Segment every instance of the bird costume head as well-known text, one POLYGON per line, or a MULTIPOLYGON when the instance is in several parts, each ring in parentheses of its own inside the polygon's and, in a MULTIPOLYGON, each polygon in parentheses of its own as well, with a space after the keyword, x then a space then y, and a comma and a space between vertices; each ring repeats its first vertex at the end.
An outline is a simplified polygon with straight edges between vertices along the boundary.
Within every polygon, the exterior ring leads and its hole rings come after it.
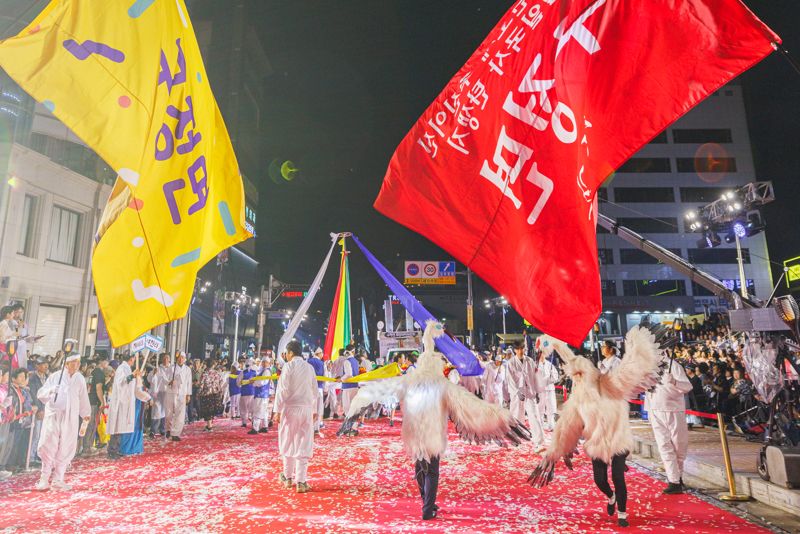
POLYGON ((421 373, 442 376, 446 365, 446 359, 442 353, 436 352, 434 339, 445 334, 443 326, 439 322, 432 320, 427 321, 425 331, 423 337, 423 351, 420 355, 416 363, 416 372, 421 373))
POLYGON ((589 359, 575 354, 565 346, 563 342, 547 335, 543 335, 538 338, 536 344, 538 349, 548 356, 555 350, 564 365, 562 369, 571 378, 574 383, 580 383, 584 381, 595 381, 598 377, 600 372, 589 359), (567 350, 556 350, 560 346, 567 350))

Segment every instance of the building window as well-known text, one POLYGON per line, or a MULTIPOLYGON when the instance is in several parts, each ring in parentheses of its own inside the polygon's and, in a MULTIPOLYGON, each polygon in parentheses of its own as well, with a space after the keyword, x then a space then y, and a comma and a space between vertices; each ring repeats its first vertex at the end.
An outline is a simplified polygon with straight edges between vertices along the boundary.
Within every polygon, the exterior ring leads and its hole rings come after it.
POLYGON ((685 280, 654 280, 623 280, 623 290, 625 296, 682 296, 686 294, 685 280))
POLYGON ((601 265, 610 265, 614 263, 613 253, 613 249, 605 248, 599 248, 598 253, 599 261, 601 265))
POLYGON ((668 142, 667 132, 668 131, 664 130, 656 136, 650 141, 650 144, 667 144, 668 142))
MULTIPOLYGON (((688 249, 689 262, 698 264, 738 264, 737 253, 736 249, 730 248, 708 248, 704 249, 688 249)), ((749 249, 742 248, 743 263, 750 263, 749 249)))
POLYGON ((682 187, 680 190, 680 196, 681 202, 696 202, 709 203, 720 199, 721 195, 730 189, 711 187, 682 187))
POLYGON ((625 218, 621 217, 616 220, 620 226, 624 226, 638 233, 678 233, 677 222, 677 218, 661 217, 663 218, 625 218))
POLYGON ((77 240, 79 231, 80 215, 77 213, 54 205, 51 221, 49 237, 48 252, 47 259, 51 261, 72 265, 76 265, 76 258, 77 240))
MULTIPOLYGON (((659 260, 643 251, 638 249, 625 248, 620 250, 620 262, 623 264, 641 264, 645 265, 656 264, 662 263, 659 260)), ((669 251, 681 257, 681 249, 669 249, 669 251)))
POLYGON ((614 197, 616 202, 631 203, 671 203, 675 201, 674 189, 670 187, 614 187, 614 197))
POLYGON ((41 340, 36 343, 41 346, 42 354, 50 354, 55 355, 57 351, 62 349, 69 317, 69 308, 42 304, 38 310, 35 334, 43 336, 41 340))
POLYGON ((670 158, 638 158, 634 157, 626 161, 617 171, 617 173, 667 173, 671 172, 670 158))
POLYGON ((37 199, 33 196, 29 195, 25 195, 22 217, 20 219, 20 232, 17 250, 17 253, 24 256, 32 257, 34 248, 37 199))
POLYGON ((606 297, 617 296, 616 287, 616 280, 601 280, 601 288, 602 296, 606 297))
MULTIPOLYGON (((721 281, 728 290, 741 293, 741 281, 738 279, 721 279, 721 281)), ((714 296, 714 293, 693 281, 692 284, 693 296, 714 296)), ((749 295, 754 296, 756 295, 754 281, 753 279, 747 279, 746 282, 749 295)))
POLYGON ((727 157, 723 158, 709 157, 704 157, 700 158, 677 158, 677 166, 678 172, 717 173, 737 172, 735 158, 727 157))
POLYGON ((677 144, 682 143, 687 144, 722 143, 732 143, 732 131, 729 129, 672 129, 673 141, 677 144))

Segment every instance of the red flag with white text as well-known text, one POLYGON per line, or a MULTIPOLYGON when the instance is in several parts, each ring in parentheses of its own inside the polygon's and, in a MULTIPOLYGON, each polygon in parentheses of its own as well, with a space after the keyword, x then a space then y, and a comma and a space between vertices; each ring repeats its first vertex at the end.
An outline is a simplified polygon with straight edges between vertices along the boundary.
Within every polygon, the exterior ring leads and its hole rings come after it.
POLYGON ((600 279, 596 245, 597 189, 610 174, 643 145, 711 93, 768 55, 780 39, 738 0, 563 0, 518 0, 404 138, 392 158, 375 209, 433 241, 468 266, 505 297, 522 316, 543 331, 573 344, 580 343, 601 311, 600 279))

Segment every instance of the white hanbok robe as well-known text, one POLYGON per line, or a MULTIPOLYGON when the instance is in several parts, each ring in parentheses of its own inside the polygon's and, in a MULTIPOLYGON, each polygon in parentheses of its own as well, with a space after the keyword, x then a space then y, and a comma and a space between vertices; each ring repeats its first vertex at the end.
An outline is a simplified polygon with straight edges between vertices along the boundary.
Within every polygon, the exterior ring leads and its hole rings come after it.
POLYGON ((136 399, 146 402, 151 399, 150 395, 142 390, 140 379, 135 378, 129 364, 123 361, 116 370, 108 408, 108 416, 107 431, 109 435, 130 433, 134 431, 136 399))
POLYGON ((498 367, 494 362, 490 362, 486 365, 483 377, 483 399, 487 402, 502 406, 503 402, 503 385, 505 378, 505 370, 502 365, 498 367))
POLYGON ((278 433, 279 453, 284 457, 307 459, 312 457, 314 431, 313 416, 316 412, 317 394, 317 382, 314 368, 300 357, 295 357, 284 365, 282 372, 278 381, 275 398, 275 412, 281 414, 278 433))
POLYGON ((42 477, 48 479, 52 471, 55 480, 63 481, 64 473, 75 455, 81 419, 92 414, 85 379, 81 373, 77 372, 70 376, 68 372, 59 372, 52 373, 37 393, 38 399, 46 405, 37 452, 42 461, 42 477))
POLYGON ((192 376, 191 369, 187 366, 174 364, 166 369, 163 374, 166 379, 165 412, 165 429, 172 436, 180 436, 185 425, 186 411, 186 399, 192 392, 192 376))
POLYGON ((148 376, 148 380, 150 384, 149 392, 153 400, 153 405, 151 411, 151 417, 157 420, 165 417, 166 384, 168 383, 164 380, 164 375, 166 366, 160 366, 156 369, 152 370, 148 376))

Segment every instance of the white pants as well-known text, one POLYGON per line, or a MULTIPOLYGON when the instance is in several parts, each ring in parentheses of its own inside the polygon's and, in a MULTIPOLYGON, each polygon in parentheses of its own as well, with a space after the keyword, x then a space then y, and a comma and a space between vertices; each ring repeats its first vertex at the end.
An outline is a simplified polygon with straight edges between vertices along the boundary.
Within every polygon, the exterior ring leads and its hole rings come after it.
POLYGON ((358 388, 352 388, 348 389, 342 389, 342 399, 343 415, 346 417, 349 411, 352 399, 356 396, 358 392, 358 388))
POLYGON ((180 436, 185 425, 186 411, 186 397, 182 395, 175 395, 168 392, 166 396, 165 417, 165 429, 172 436, 180 436))
POLYGON ((529 428, 532 434, 532 439, 535 445, 539 446, 544 443, 544 434, 539 411, 535 398, 527 398, 524 403, 524 408, 527 413, 528 418, 529 428))
POLYGON ((654 432, 655 438, 666 473, 668 482, 678 484, 682 477, 684 462, 688 446, 688 429, 683 411, 649 411, 649 418, 654 432))
POLYGON ((248 420, 252 418, 252 413, 253 395, 241 395, 239 401, 239 414, 242 420, 242 424, 246 424, 248 420))
POLYGON ((318 416, 314 427, 315 431, 319 431, 322 424, 323 419, 324 407, 324 397, 322 388, 318 388, 317 411, 318 416))
POLYGON ((540 415, 543 422, 543 427, 547 430, 553 430, 555 423, 555 416, 557 409, 557 402, 555 389, 547 390, 539 396, 539 401, 538 406, 540 415))
POLYGON ((524 401, 520 400, 516 392, 512 397, 510 401, 510 411, 513 418, 521 422, 525 420, 525 405, 524 401))
POLYGON ((239 416, 239 410, 240 394, 236 394, 234 395, 230 395, 230 410, 229 415, 232 419, 239 416))
POLYGON ((283 457, 283 473, 286 478, 292 480, 296 483, 303 483, 307 481, 307 475, 309 458, 305 458, 283 457))
POLYGON ((252 397, 252 404, 253 429, 257 431, 261 428, 267 428, 268 422, 268 408, 269 398, 262 398, 252 397))

